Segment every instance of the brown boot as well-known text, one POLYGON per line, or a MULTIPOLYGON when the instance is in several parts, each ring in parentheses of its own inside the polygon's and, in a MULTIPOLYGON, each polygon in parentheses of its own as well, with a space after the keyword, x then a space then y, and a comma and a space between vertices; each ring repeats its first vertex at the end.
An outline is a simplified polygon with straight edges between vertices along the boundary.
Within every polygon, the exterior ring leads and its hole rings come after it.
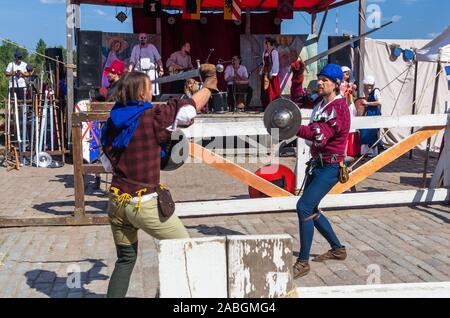
POLYGON ((297 260, 293 267, 293 275, 294 279, 296 279, 304 276, 308 274, 310 270, 310 266, 308 262, 309 261, 301 261, 297 260))
POLYGON ((347 256, 346 249, 345 247, 341 247, 341 248, 334 250, 332 249, 325 253, 314 258, 313 259, 314 262, 323 262, 327 260, 345 260, 347 256))

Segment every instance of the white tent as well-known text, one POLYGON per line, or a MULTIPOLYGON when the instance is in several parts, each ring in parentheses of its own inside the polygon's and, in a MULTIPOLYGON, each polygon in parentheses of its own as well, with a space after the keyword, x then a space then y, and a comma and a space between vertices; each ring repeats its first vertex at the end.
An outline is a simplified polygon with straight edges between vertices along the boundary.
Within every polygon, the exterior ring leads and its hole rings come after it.
POLYGON ((429 43, 421 49, 417 51, 417 60, 424 62, 433 62, 450 63, 450 25, 448 28, 436 38, 429 43))
MULTIPOLYGON (((411 115, 414 107, 414 114, 431 114, 432 107, 438 57, 440 52, 440 60, 444 67, 450 55, 450 27, 434 40, 382 40, 366 39, 366 46, 364 74, 376 76, 376 87, 382 89, 382 115, 391 116, 411 115), (416 63, 405 61, 402 56, 392 60, 391 51, 391 46, 398 46, 403 49, 412 49, 416 51, 418 59, 417 68, 417 81, 415 86, 416 63), (415 95, 413 89, 416 85, 415 95), (414 104, 414 94, 416 98, 414 104)), ((444 71, 439 74, 438 81, 438 94, 436 100, 435 113, 445 113, 449 107, 450 92, 446 75, 444 71)), ((390 136, 384 139, 387 143, 399 141, 410 135, 412 129, 406 128, 392 129, 390 136)), ((432 138, 431 150, 438 152, 441 146, 442 134, 432 138)), ((419 148, 425 149, 427 143, 422 143, 419 148)))

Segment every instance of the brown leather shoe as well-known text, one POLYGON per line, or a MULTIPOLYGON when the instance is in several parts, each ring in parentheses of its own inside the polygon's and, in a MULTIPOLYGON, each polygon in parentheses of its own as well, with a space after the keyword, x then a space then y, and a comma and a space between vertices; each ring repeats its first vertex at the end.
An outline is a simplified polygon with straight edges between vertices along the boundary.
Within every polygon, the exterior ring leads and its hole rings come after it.
POLYGON ((323 262, 327 260, 345 260, 347 256, 346 249, 345 247, 341 247, 341 248, 334 250, 332 249, 327 252, 312 259, 312 261, 317 262, 323 262))
POLYGON ((294 279, 296 279, 304 276, 308 274, 310 270, 310 266, 308 262, 309 261, 301 261, 297 260, 293 267, 293 275, 294 279))

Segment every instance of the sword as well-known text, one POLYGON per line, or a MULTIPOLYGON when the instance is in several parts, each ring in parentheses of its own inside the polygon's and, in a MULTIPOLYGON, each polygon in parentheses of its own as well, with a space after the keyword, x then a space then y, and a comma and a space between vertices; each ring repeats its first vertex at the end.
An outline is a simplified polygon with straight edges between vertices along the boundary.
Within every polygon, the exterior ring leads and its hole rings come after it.
MULTIPOLYGON (((173 75, 158 78, 152 81, 152 83, 160 84, 174 82, 174 81, 185 80, 191 78, 200 77, 200 68, 188 71, 187 71, 173 75)), ((216 69, 217 67, 217 72, 223 72, 223 66, 216 65, 216 69)))

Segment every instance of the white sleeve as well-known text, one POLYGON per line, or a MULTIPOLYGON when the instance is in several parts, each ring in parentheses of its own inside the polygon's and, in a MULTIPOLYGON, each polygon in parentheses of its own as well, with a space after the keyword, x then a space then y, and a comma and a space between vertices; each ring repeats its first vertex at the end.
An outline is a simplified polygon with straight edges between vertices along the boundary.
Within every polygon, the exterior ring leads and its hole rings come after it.
POLYGON ((242 74, 241 76, 246 78, 247 79, 249 78, 247 68, 244 66, 242 66, 242 74))
POLYGON ((230 66, 227 66, 225 70, 224 77, 225 81, 229 81, 227 80, 228 78, 233 76, 232 71, 233 70, 232 66, 228 65, 230 66))
POLYGON ((275 76, 278 75, 279 71, 279 58, 278 51, 274 49, 272 52, 272 64, 271 76, 275 76))
POLYGON ((134 46, 132 50, 131 56, 130 59, 130 64, 133 64, 133 66, 136 66, 137 62, 137 46, 134 46))
POLYGON ((159 61, 160 59, 161 61, 161 57, 156 47, 157 46, 152 45, 153 53, 154 51, 153 55, 154 53, 155 62, 159 61))
POLYGON ((13 67, 12 63, 10 63, 7 65, 6 72, 8 72, 9 73, 13 71, 13 67))
POLYGON ((375 89, 374 96, 374 97, 376 101, 381 102, 381 92, 378 88, 376 91, 375 89))

